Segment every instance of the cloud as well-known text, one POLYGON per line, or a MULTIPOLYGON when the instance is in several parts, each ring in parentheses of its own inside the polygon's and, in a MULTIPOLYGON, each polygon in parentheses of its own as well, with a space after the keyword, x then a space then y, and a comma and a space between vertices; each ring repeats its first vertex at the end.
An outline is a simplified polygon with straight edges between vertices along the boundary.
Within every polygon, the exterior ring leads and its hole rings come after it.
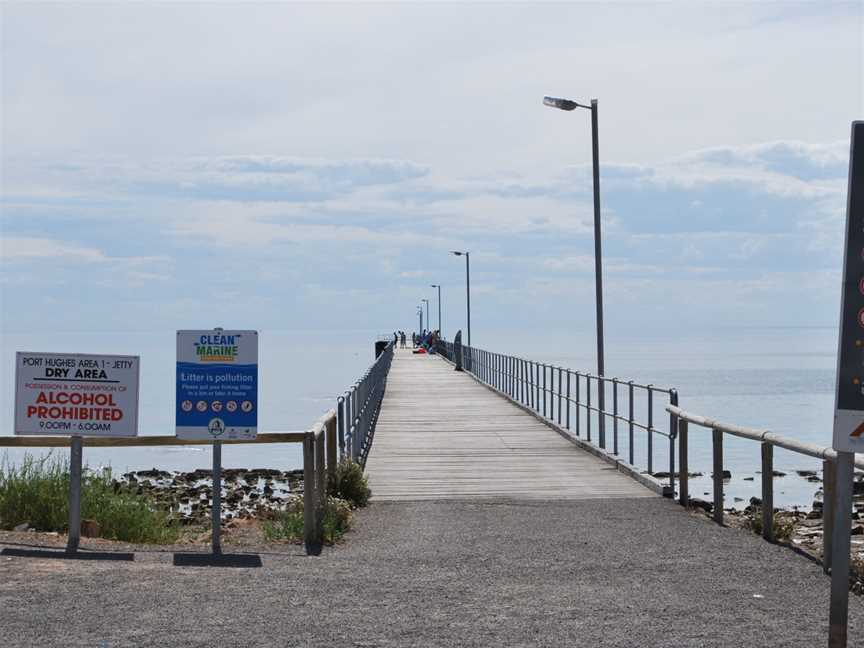
POLYGON ((6 261, 29 259, 70 260, 91 263, 105 263, 110 259, 100 250, 58 240, 27 237, 1 237, 0 242, 0 256, 6 261))

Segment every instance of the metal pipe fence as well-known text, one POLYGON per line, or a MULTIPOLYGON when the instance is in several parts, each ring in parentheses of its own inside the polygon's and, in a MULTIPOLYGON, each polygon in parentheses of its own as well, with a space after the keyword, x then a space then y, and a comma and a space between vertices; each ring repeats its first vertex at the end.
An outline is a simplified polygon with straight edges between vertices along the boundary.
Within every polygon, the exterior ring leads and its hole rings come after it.
POLYGON ((387 378, 392 362, 395 345, 391 340, 366 373, 341 396, 337 400, 337 423, 340 458, 348 457, 364 466, 372 443, 373 436, 386 386, 387 378))
MULTIPOLYGON (((823 568, 827 573, 831 565, 831 544, 834 522, 833 508, 835 483, 834 472, 837 453, 831 448, 819 446, 763 430, 724 423, 684 411, 676 406, 669 405, 666 410, 678 418, 679 434, 680 478, 679 501, 682 506, 689 505, 688 438, 688 423, 712 430, 712 481, 713 491, 712 514, 715 522, 723 525, 724 513, 723 439, 725 434, 758 442, 761 447, 761 516, 762 536, 769 541, 774 541, 774 475, 773 451, 774 447, 823 460, 823 568)), ((864 470, 864 458, 856 458, 853 466, 864 470)))
MULTIPOLYGON (((668 426, 661 423, 655 415, 655 398, 661 398, 670 406, 678 406, 678 392, 674 389, 608 377, 462 345, 465 371, 564 430, 595 445, 608 454, 619 458, 637 470, 669 482, 664 491, 670 498, 674 492, 676 473, 676 439, 678 432, 677 414, 669 412, 668 426), (657 460, 668 463, 668 471, 654 472, 657 460), (658 448, 654 441, 657 436, 666 441, 665 448, 658 448), (600 409, 599 402, 612 403, 612 409, 600 409), (644 438, 636 438, 637 430, 644 434, 644 438), (606 434, 611 422, 611 440, 606 434), (601 389, 605 398, 599 399, 601 389)), ((439 341, 436 351, 453 362, 457 351, 453 342, 439 341)))

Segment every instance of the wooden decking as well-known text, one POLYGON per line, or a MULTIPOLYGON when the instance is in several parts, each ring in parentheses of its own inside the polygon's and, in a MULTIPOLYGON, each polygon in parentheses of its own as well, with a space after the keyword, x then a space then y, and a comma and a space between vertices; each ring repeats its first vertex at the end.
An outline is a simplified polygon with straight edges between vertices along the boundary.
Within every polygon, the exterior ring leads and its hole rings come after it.
POLYGON ((366 468, 375 500, 487 499, 492 498, 525 499, 587 499, 625 497, 656 497, 653 493, 606 463, 582 451, 535 418, 438 358, 397 350, 390 373, 386 392, 366 468))

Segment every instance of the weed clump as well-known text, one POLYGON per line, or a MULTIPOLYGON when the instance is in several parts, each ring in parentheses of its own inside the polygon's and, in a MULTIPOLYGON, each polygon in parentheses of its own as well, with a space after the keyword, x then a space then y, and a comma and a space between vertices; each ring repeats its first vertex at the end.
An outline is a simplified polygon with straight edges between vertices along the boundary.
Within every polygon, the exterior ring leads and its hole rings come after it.
MULTIPOLYGON (((302 541, 304 529, 304 501, 300 496, 290 500, 285 506, 284 510, 275 513, 272 519, 263 521, 263 529, 265 537, 268 541, 284 541, 297 542, 302 541)), ((350 527, 352 519, 352 508, 348 502, 339 498, 328 496, 323 510, 323 539, 325 543, 331 545, 341 540, 345 533, 350 527)))
MULTIPOLYGON (((792 537, 794 530, 794 520, 785 516, 781 516, 775 513, 773 517, 773 536, 775 541, 780 542, 788 542, 792 537)), ((763 529, 761 509, 755 509, 748 523, 748 527, 756 534, 761 535, 763 529)))
POLYGON ((361 466, 350 459, 346 458, 339 462, 336 467, 334 476, 328 485, 328 493, 332 496, 346 501, 354 508, 366 507, 371 496, 371 489, 368 484, 368 480, 361 466))

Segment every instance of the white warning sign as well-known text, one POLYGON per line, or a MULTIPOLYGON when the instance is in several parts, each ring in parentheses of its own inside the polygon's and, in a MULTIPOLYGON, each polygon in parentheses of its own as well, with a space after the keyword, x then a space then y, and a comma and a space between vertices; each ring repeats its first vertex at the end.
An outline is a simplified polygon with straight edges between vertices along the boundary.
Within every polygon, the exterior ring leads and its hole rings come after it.
POLYGON ((16 362, 15 435, 57 435, 137 437, 139 382, 139 356, 121 356, 17 352, 16 362))

